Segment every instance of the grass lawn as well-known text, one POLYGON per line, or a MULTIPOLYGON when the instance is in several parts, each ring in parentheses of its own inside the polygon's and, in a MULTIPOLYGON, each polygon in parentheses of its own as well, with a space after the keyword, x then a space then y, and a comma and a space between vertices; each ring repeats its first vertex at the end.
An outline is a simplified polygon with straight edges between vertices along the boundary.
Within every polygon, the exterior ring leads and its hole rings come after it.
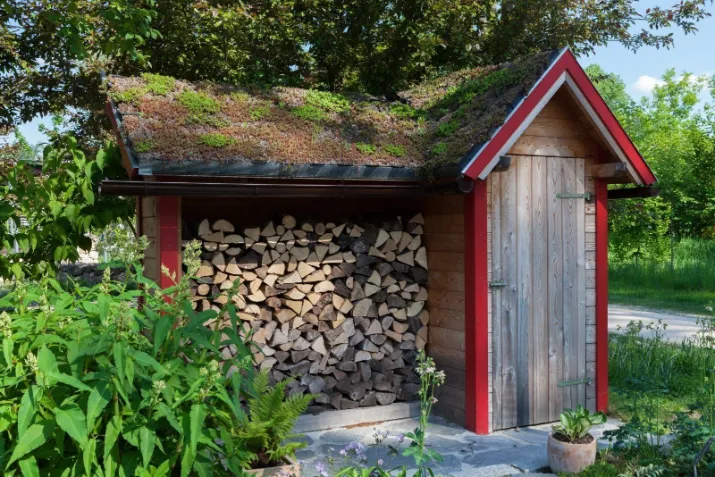
POLYGON ((715 304, 715 240, 705 240, 686 239, 677 244, 674 250, 673 261, 657 262, 616 262, 612 261, 609 268, 609 299, 612 303, 658 309, 663 309, 696 314, 708 314, 705 306, 715 304))
POLYGON ((615 304, 648 308, 656 310, 669 310, 683 313, 703 315, 708 313, 704 304, 715 304, 715 291, 680 291, 664 288, 651 288, 632 286, 620 283, 611 284, 609 291, 609 302, 615 304))

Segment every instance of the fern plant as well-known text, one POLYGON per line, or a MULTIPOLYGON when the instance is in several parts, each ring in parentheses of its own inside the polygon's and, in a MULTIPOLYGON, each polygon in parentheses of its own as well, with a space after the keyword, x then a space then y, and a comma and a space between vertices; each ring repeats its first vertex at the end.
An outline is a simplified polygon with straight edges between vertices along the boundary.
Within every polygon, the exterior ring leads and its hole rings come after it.
POLYGON ((256 375, 250 388, 247 392, 247 406, 248 414, 239 419, 240 427, 237 431, 239 440, 243 444, 242 450, 246 452, 250 463, 253 468, 259 468, 285 464, 286 457, 295 458, 295 452, 307 445, 303 442, 285 441, 302 436, 291 432, 296 421, 315 397, 314 395, 293 395, 286 397, 286 387, 289 381, 284 381, 272 386, 269 381, 268 373, 264 371, 256 375))

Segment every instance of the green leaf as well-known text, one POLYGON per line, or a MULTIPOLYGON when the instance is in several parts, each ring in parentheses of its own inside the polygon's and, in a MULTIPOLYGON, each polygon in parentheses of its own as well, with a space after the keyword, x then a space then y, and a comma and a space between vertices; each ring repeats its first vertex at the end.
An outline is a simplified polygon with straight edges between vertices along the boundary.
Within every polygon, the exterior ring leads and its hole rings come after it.
POLYGON ((167 337, 169 332, 172 328, 174 324, 174 320, 172 316, 168 315, 163 315, 156 323, 153 336, 154 342, 154 355, 156 356, 159 350, 163 344, 167 337))
POLYGON ((105 432, 105 435, 103 455, 104 459, 106 460, 110 454, 116 443, 118 438, 122 431, 123 425, 122 419, 120 415, 114 415, 111 419, 107 424, 105 432))
POLYGON ((181 463, 181 477, 189 477, 192 469, 195 458, 195 455, 189 447, 185 447, 183 453, 181 463))
POLYGON ((29 453, 42 446, 53 433, 55 427, 53 422, 49 420, 46 420, 29 427, 25 433, 20 436, 14 450, 8 463, 8 466, 17 460, 29 453))
POLYGON ((183 431, 179 422, 176 418, 171 408, 164 402, 159 402, 156 407, 156 415, 166 418, 169 423, 179 434, 183 431))
POLYGON ((142 427, 139 431, 139 448, 142 455, 143 467, 148 468, 151 458, 153 454, 156 441, 156 436, 153 431, 146 427, 142 427))
POLYGON ((39 371, 46 375, 46 374, 56 372, 58 371, 58 367, 56 358, 53 352, 44 346, 38 351, 37 362, 39 371))
POLYGON ((55 410, 55 420, 60 427, 83 448, 88 442, 87 434, 88 434, 85 416, 79 406, 75 403, 66 403, 55 410))
POLYGON ((150 355, 141 351, 136 350, 132 352, 132 358, 138 363, 143 366, 151 368, 160 373, 165 374, 166 371, 163 366, 150 355))
POLYGON ((40 477, 39 469, 35 457, 32 456, 23 460, 18 463, 23 477, 40 477))
POLYGON ((33 418, 37 410, 38 403, 42 396, 42 388, 33 385, 32 387, 26 390, 21 400, 20 407, 18 413, 18 429, 17 434, 21 435, 28 429, 33 418))
POLYGON ((206 410, 205 405, 198 403, 194 403, 190 411, 190 428, 189 441, 191 450, 194 456, 196 454, 197 446, 200 434, 201 434, 204 420, 206 416, 206 410))
POLYGON ((105 382, 101 382, 93 388, 88 398, 87 407, 87 424, 90 431, 94 428, 96 418, 100 415, 102 411, 109 403, 112 397, 111 391, 105 382))
POLYGON ((45 373, 45 376, 50 379, 56 381, 66 384, 82 391, 91 391, 91 388, 90 388, 79 380, 78 379, 66 374, 57 372, 53 372, 49 373, 45 373))
POLYGON ((89 439, 83 450, 83 456, 84 472, 88 475, 92 475, 91 469, 93 464, 97 464, 96 447, 97 443, 96 439, 92 438, 93 439, 89 439))
POLYGON ((5 362, 7 366, 12 366, 12 360, 13 342, 12 338, 5 338, 3 341, 3 351, 5 362))
POLYGON ((114 363, 120 382, 125 380, 125 353, 123 345, 121 342, 116 342, 113 347, 114 363))

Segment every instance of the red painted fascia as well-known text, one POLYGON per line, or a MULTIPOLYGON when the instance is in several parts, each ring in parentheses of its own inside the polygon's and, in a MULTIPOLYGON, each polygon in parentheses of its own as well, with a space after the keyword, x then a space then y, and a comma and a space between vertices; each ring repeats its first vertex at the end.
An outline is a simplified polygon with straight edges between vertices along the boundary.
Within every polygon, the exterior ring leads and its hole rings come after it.
POLYGON ((167 288, 174 285, 174 281, 161 272, 162 265, 168 268, 169 272, 179 278, 181 271, 181 255, 179 247, 180 242, 179 215, 179 198, 174 196, 156 196, 157 206, 157 216, 159 223, 159 249, 158 253, 159 279, 159 285, 163 288, 167 288))
POLYGON ((463 173, 474 180, 480 175, 513 134, 533 111, 564 72, 569 75, 611 134, 615 141, 645 185, 650 185, 656 182, 656 178, 643 158, 633 143, 584 71, 571 51, 566 50, 547 71, 528 95, 463 173))
POLYGON ((486 181, 476 180, 472 191, 465 196, 465 230, 464 269, 465 275, 465 427, 478 434, 489 434, 489 391, 488 350, 489 346, 488 321, 488 284, 487 185, 486 181))
POLYGON ((609 393, 608 374, 608 342, 609 338, 608 325, 608 198, 608 183, 604 180, 596 180, 596 410, 606 412, 608 408, 609 393))

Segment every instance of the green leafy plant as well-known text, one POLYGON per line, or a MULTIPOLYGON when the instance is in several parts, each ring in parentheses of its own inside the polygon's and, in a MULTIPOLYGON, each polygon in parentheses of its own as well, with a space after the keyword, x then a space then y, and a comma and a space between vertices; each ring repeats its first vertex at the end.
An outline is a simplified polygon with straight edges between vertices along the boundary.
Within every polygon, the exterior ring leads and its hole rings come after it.
POLYGON ((383 145, 383 149, 389 154, 395 157, 400 157, 404 156, 406 152, 403 146, 399 145, 389 144, 385 144, 387 145, 383 145))
POLYGON ((146 86, 149 92, 160 95, 166 95, 174 89, 175 85, 175 80, 173 77, 161 75, 159 74, 145 73, 141 76, 146 82, 146 86))
POLYGON ((75 285, 65 291, 53 278, 45 278, 35 285, 19 281, 12 292, 0 299, 0 331, 2 342, 0 369, 0 466, 5 477, 52 475, 62 476, 237 475, 249 464, 249 457, 238 444, 240 431, 247 420, 241 403, 243 387, 250 388, 252 372, 250 342, 251 331, 242 323, 230 301, 219 313, 230 321, 229 326, 208 328, 203 324, 220 316, 216 311, 193 312, 190 299, 190 280, 200 266, 200 244, 193 242, 185 250, 186 274, 180 278, 163 271, 176 285, 163 290, 142 275, 141 265, 127 268, 133 281, 143 286, 138 290, 110 280, 108 268, 102 283, 92 288, 75 285), (237 356, 225 357, 221 349, 235 345, 237 356), (135 307, 138 297, 145 301, 141 308, 135 307))
POLYGON ((435 144, 432 149, 432 154, 435 155, 440 155, 447 151, 447 144, 442 142, 435 144))
POLYGON ((455 118, 447 122, 440 123, 437 128, 437 135, 443 137, 447 137, 451 135, 456 132, 459 127, 459 123, 455 118))
POLYGON ((6 172, 0 185, 0 248, 4 251, 0 256, 0 276, 7 278, 14 276, 37 276, 48 266, 54 268, 56 263, 64 260, 75 261, 79 256, 78 248, 89 251, 92 244, 91 234, 97 233, 113 221, 120 220, 132 227, 129 217, 134 215, 134 203, 124 198, 102 196, 97 192, 100 181, 105 178, 124 178, 126 174, 120 163, 120 153, 115 145, 108 143, 98 150, 93 158, 84 154, 75 136, 49 131, 50 143, 44 148, 41 169, 35 160, 19 158, 6 172))
POLYGON ((305 105, 293 108, 292 114, 299 118, 306 120, 315 122, 323 120, 327 117, 324 111, 314 106, 305 105))
POLYGON ((200 140, 202 144, 212 147, 217 148, 222 148, 235 143, 235 139, 220 133, 208 133, 200 135, 200 140))
POLYGON ((256 121, 262 119, 270 114, 270 106, 258 106, 250 110, 250 116, 252 120, 256 121))
POLYGON ((350 102, 344 95, 315 90, 310 90, 306 93, 305 100, 306 105, 312 106, 318 108, 328 111, 337 112, 347 112, 350 108, 350 102))
POLYGON ((205 93, 191 90, 184 90, 176 96, 177 101, 187 109, 189 113, 200 115, 213 114, 219 112, 221 108, 219 103, 216 100, 205 93))
POLYGON ((270 385, 268 372, 264 371, 256 375, 247 396, 248 415, 239 422, 238 435, 238 444, 241 449, 248 457, 253 467, 266 467, 274 465, 284 465, 287 457, 295 458, 295 451, 305 447, 307 443, 286 440, 300 436, 291 432, 297 419, 306 409, 315 396, 309 394, 305 395, 292 395, 286 398, 286 387, 290 380, 285 380, 275 385, 270 385))
POLYGON ((144 87, 133 87, 127 89, 123 91, 113 91, 110 96, 115 101, 119 103, 128 103, 136 105, 147 93, 148 89, 144 87))
POLYGON ((155 144, 150 140, 146 140, 142 141, 136 141, 133 145, 133 151, 137 153, 145 153, 150 151, 155 148, 155 144))
POLYGON ((362 153, 362 154, 371 155, 375 153, 377 149, 377 147, 371 144, 365 143, 356 143, 355 145, 356 149, 362 153))
POLYGON ((226 127, 231 125, 231 121, 226 118, 211 114, 190 114, 186 116, 185 123, 190 124, 206 125, 218 128, 226 127))
POLYGON ((560 422, 552 426, 555 435, 558 435, 564 438, 569 442, 579 442, 586 437, 593 426, 605 423, 607 419, 604 413, 600 412, 592 413, 580 404, 575 410, 567 409, 560 416, 560 422))

